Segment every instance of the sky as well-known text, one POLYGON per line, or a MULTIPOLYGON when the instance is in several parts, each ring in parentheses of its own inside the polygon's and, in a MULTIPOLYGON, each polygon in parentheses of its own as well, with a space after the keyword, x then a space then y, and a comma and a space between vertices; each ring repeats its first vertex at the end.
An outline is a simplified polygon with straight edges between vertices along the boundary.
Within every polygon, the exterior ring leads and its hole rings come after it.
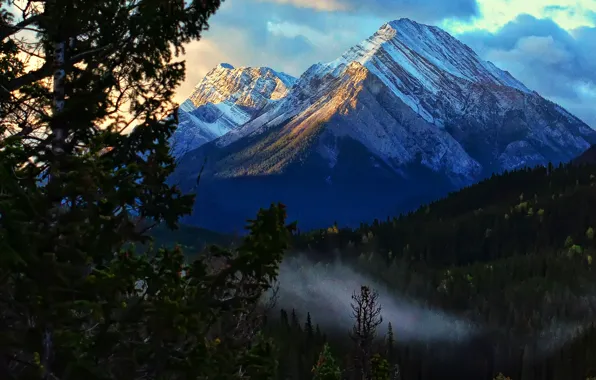
POLYGON ((201 40, 189 44, 184 58, 187 62, 187 78, 177 91, 176 100, 181 102, 188 96, 198 81, 211 69, 222 61, 237 66, 265 66, 297 76, 314 63, 334 60, 346 50, 370 36, 385 22, 405 17, 421 23, 439 26, 470 46, 484 59, 489 60, 510 73, 543 96, 560 104, 596 129, 596 0, 315 0, 226 0, 218 11, 210 20, 210 27, 201 40))

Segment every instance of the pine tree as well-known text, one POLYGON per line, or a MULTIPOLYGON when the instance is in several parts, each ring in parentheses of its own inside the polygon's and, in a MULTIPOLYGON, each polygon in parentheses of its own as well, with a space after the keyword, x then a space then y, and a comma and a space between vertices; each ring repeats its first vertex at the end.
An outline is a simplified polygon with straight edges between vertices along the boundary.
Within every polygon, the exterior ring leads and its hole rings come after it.
POLYGON ((389 364, 386 359, 382 357, 378 354, 374 354, 371 359, 371 375, 370 380, 390 380, 391 373, 389 364))
POLYGON ((288 329, 288 331, 290 327, 289 324, 288 315, 285 309, 281 309, 280 312, 280 320, 282 327, 288 329))
POLYGON ((245 353, 240 362, 238 373, 243 375, 250 379, 255 379, 272 380, 277 378, 278 362, 274 344, 271 339, 266 338, 260 333, 256 337, 255 342, 249 350, 245 353))
POLYGON ((300 327, 297 315, 295 309, 292 309, 291 318, 291 324, 292 328, 296 329, 300 329, 300 327))
POLYGON ((319 356, 318 360, 316 364, 312 370, 313 376, 313 380, 339 380, 341 377, 341 372, 339 367, 336 363, 334 358, 331 352, 328 344, 325 344, 319 356))
POLYGON ((307 312, 307 318, 305 324, 305 333, 306 331, 308 341, 312 341, 312 339, 314 335, 313 327, 311 317, 309 312, 307 312))
POLYGON ((395 350, 395 342, 393 330, 391 322, 388 323, 388 328, 386 336, 386 353, 390 363, 393 363, 395 359, 394 354, 395 356, 394 348, 395 350))
MULTIPOLYGON (((20 22, 10 18, 3 10, 0 17, 0 85, 0 345, 0 377, 16 379, 98 379, 167 378, 172 379, 225 377, 238 372, 247 354, 269 355, 269 349, 250 350, 256 338, 253 326, 241 323, 271 285, 294 226, 285 226, 285 208, 280 205, 259 212, 242 244, 234 251, 212 248, 211 255, 227 262, 223 270, 213 271, 206 258, 187 264, 180 248, 159 250, 156 254, 135 253, 134 244, 149 241, 148 229, 160 223, 176 229, 179 218, 192 210, 193 198, 167 182, 175 167, 168 142, 176 123, 176 109, 170 98, 184 76, 184 62, 172 62, 185 43, 200 36, 221 1, 135 0, 50 0, 43 2, 30 2, 20 22), (28 26, 39 30, 37 44, 41 48, 42 65, 27 72, 11 37, 28 26), (134 124, 129 134, 121 131, 134 124), (217 325, 231 328, 216 330, 217 325)), ((266 379, 272 366, 258 373, 266 379)))

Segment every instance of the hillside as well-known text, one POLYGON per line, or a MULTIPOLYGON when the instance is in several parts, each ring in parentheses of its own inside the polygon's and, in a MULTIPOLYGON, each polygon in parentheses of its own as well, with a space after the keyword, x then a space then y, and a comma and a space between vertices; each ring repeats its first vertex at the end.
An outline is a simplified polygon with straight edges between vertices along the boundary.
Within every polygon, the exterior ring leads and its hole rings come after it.
MULTIPOLYGON (((394 299, 406 300, 411 305, 397 316, 385 313, 385 323, 391 322, 396 335, 397 348, 390 362, 399 364, 404 379, 442 379, 447 378, 493 379, 500 371, 514 379, 533 380, 584 379, 593 372, 596 330, 593 326, 596 310, 594 271, 596 216, 591 212, 596 206, 596 165, 573 164, 519 169, 496 175, 403 215, 362 224, 356 228, 330 228, 304 232, 295 236, 292 248, 286 255, 280 277, 282 288, 280 305, 287 308, 280 321, 274 316, 267 330, 280 346, 280 379, 294 376, 307 377, 325 336, 339 357, 349 354, 351 346, 343 326, 338 322, 348 316, 336 315, 334 307, 318 305, 317 296, 337 297, 332 288, 357 281, 346 277, 357 273, 385 292, 384 303, 394 299), (477 333, 457 340, 424 338, 448 327, 448 320, 439 311, 471 327, 477 333), (310 338, 304 325, 307 311, 317 327, 317 338, 310 338), (466 366, 454 365, 465 358, 466 366), (298 356, 304 368, 295 365, 298 356), (291 266, 294 259, 300 267, 291 266)), ((385 310, 395 310, 393 304, 384 304, 385 310)))
MULTIPOLYGON (((412 213, 350 229, 332 228, 300 234, 294 245, 295 252, 307 255, 313 263, 334 263, 337 259, 389 289, 396 296, 418 302, 426 310, 441 310, 468 321, 482 331, 479 337, 463 342, 422 342, 401 342, 401 355, 410 349, 410 359, 400 359, 407 378, 443 378, 447 372, 463 378, 490 379, 498 372, 506 373, 514 379, 585 379, 593 369, 596 308, 594 270, 596 217, 592 211, 596 206, 596 166, 567 164, 556 167, 523 169, 498 175, 424 206, 412 213), (449 364, 466 357, 466 368, 449 364)), ((395 320, 388 314, 386 321, 392 322, 399 343, 400 331, 406 328, 402 319, 395 320)), ((325 319, 326 310, 309 309, 315 323, 325 319)), ((430 327, 419 320, 412 328, 422 331, 430 327)))
POLYGON ((583 164, 592 164, 596 163, 596 146, 592 146, 584 152, 573 160, 573 163, 580 165, 583 164))
POLYGON ((303 229, 326 227, 336 221, 342 225, 354 226, 361 222, 404 212, 501 171, 540 164, 566 162, 578 155, 596 141, 596 132, 564 109, 528 89, 508 73, 481 59, 470 48, 439 28, 401 19, 383 25, 373 36, 352 48, 335 61, 312 65, 293 85, 284 96, 262 108, 253 118, 217 139, 181 157, 179 168, 171 179, 186 191, 192 191, 203 163, 207 159, 196 207, 199 212, 185 222, 220 231, 237 231, 258 208, 279 200, 288 205, 290 218, 299 220, 303 229))

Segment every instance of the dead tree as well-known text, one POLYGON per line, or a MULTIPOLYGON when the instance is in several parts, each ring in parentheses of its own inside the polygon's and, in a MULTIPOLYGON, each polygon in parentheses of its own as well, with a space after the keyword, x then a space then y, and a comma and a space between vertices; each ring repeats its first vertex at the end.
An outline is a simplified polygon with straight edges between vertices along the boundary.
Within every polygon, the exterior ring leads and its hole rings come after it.
POLYGON ((367 286, 362 286, 359 293, 354 292, 351 305, 352 311, 352 315, 355 320, 350 336, 354 343, 354 372, 357 379, 371 379, 371 374, 370 361, 372 354, 372 346, 377 333, 377 327, 382 323, 381 306, 378 301, 378 293, 367 286))

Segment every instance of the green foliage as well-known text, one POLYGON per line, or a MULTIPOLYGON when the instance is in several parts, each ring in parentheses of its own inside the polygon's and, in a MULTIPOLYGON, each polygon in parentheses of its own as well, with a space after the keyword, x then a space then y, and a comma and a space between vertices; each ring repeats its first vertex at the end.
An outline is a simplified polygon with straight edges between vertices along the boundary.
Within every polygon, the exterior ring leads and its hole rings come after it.
POLYGON ((390 369, 387 360, 377 353, 372 356, 371 361, 371 380, 390 380, 390 369))
POLYGON ((575 244, 571 246, 568 251, 570 256, 577 255, 581 255, 583 252, 583 248, 580 246, 575 244))
MULTIPOLYGON (((234 237, 222 234, 216 232, 193 226, 181 224, 177 230, 170 230, 164 225, 157 226, 149 231, 149 233, 152 239, 152 243, 155 248, 167 248, 171 249, 178 245, 182 248, 185 254, 189 259, 194 257, 211 245, 228 246, 232 245, 235 241, 234 237)), ((137 245, 137 249, 142 252, 149 248, 147 243, 144 245, 137 245)))
POLYGON ((319 356, 319 358, 316 364, 312 369, 313 375, 313 380, 339 380, 341 377, 341 372, 338 365, 336 363, 328 344, 325 344, 319 356))
POLYGON ((277 378, 278 363, 276 357, 275 347, 273 341, 269 338, 265 338, 262 333, 259 333, 255 342, 242 358, 240 361, 240 365, 239 372, 241 373, 249 379, 255 379, 272 380, 277 378))
POLYGON ((152 379, 243 378, 274 379, 277 367, 276 350, 271 341, 259 333, 264 320, 258 302, 271 287, 295 226, 285 226, 286 211, 283 205, 273 205, 247 224, 248 234, 234 250, 212 247, 201 257, 189 263, 178 246, 149 251, 139 247, 151 240, 147 232, 154 225, 175 229, 181 216, 190 213, 195 198, 167 182, 175 168, 168 141, 175 127, 175 109, 171 100, 174 89, 184 78, 184 63, 172 61, 185 43, 198 38, 221 1, 134 0, 66 1, 45 2, 43 8, 27 7, 24 23, 39 30, 39 46, 47 59, 40 69, 27 74, 14 44, 4 40, 21 29, 3 9, 0 18, 1 107, 0 148, 0 379, 152 379), (121 133, 127 116, 137 124, 130 133, 121 133), (26 105, 39 107, 41 114, 20 112, 26 105), (50 91, 42 80, 54 75, 54 86, 50 91), (123 99, 131 107, 123 108, 123 99))
POLYGON ((571 236, 567 236, 567 237, 564 243, 564 247, 567 248, 571 248, 574 244, 573 240, 571 236))

